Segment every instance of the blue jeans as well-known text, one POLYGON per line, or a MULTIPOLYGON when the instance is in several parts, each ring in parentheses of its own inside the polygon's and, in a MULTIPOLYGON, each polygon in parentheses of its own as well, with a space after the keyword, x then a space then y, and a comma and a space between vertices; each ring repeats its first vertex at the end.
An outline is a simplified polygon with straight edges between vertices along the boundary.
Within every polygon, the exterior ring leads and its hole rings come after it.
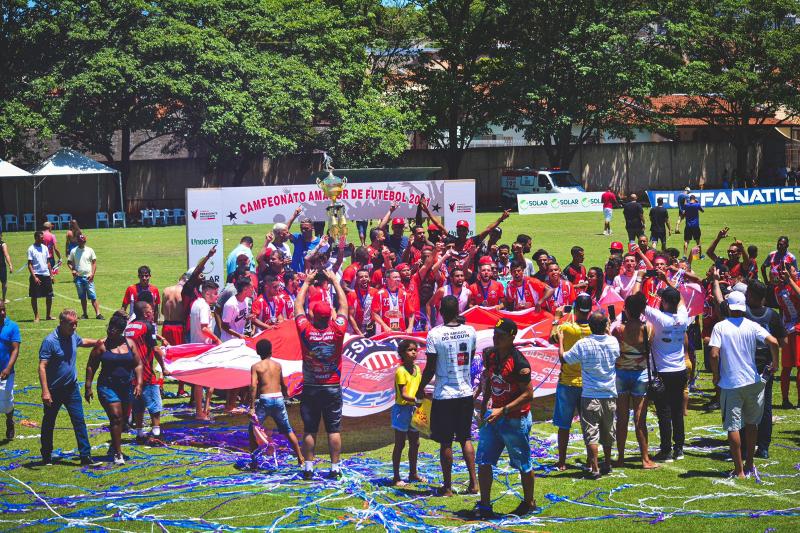
POLYGON ((41 454, 43 458, 50 458, 53 450, 53 432, 57 416, 61 407, 65 407, 70 417, 77 442, 80 458, 87 458, 91 456, 91 447, 85 422, 80 387, 76 383, 70 386, 50 389, 52 404, 44 407, 44 415, 41 427, 41 454))
POLYGON ((88 298, 91 301, 96 301, 96 296, 95 289, 93 281, 89 281, 87 277, 83 276, 79 276, 74 278, 74 282, 76 287, 77 293, 79 299, 83 300, 88 298))
POLYGON ((479 431, 479 441, 476 459, 477 465, 490 465, 495 466, 504 448, 508 451, 510 465, 524 473, 529 473, 532 469, 531 453, 529 440, 532 424, 532 418, 529 412, 520 418, 513 418, 504 416, 491 424, 485 421, 479 431))
POLYGON ((283 398, 265 398, 259 397, 255 405, 256 415, 259 421, 262 425, 268 416, 273 419, 279 432, 283 434, 288 434, 293 432, 283 398))

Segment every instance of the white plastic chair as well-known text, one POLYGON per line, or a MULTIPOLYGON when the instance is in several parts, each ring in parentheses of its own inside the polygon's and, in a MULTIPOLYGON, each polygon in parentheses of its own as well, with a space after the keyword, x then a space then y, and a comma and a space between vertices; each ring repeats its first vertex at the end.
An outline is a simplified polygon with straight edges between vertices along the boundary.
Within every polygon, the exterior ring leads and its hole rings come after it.
POLYGON ((112 213, 112 227, 117 227, 118 224, 124 227, 125 225, 125 213, 121 211, 117 211, 117 212, 112 213))

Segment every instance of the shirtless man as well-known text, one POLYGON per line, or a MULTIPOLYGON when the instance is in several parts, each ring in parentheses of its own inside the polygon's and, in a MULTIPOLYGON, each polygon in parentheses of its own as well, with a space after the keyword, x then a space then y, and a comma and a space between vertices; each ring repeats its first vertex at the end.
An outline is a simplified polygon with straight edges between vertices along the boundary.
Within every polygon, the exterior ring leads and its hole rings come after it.
MULTIPOLYGON (((212 246, 208 253, 199 261, 194 270, 181 275, 176 285, 164 288, 162 294, 162 306, 161 310, 163 315, 162 336, 169 345, 178 345, 188 342, 186 327, 189 309, 184 303, 186 283, 191 279, 200 280, 205 265, 216 251, 216 246, 212 246)), ((190 397, 185 390, 185 383, 178 381, 178 394, 179 398, 190 397)))
MULTIPOLYGON (((271 416, 279 431, 288 439, 294 453, 298 460, 298 465, 302 468, 304 461, 297 438, 290 424, 284 401, 284 397, 288 395, 286 386, 283 379, 281 365, 271 359, 272 351, 272 345, 269 340, 263 339, 256 344, 256 350, 262 361, 251 365, 250 403, 250 415, 257 418, 262 426, 267 416, 271 416)), ((252 422, 249 427, 251 458, 251 470, 258 470, 258 465, 255 452, 258 446, 256 440, 252 422)))

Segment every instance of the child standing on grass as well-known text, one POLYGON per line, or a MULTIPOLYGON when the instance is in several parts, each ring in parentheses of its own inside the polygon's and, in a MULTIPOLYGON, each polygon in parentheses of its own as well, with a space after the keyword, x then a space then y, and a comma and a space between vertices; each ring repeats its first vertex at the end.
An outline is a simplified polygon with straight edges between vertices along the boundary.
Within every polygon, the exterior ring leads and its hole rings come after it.
POLYGON ((401 487, 406 485, 401 479, 399 472, 400 461, 407 436, 409 443, 409 482, 419 482, 423 481, 417 474, 417 462, 419 446, 419 432, 411 426, 411 421, 416 405, 416 396, 421 380, 422 374, 420 368, 415 363, 418 347, 417 343, 411 340, 402 340, 398 345, 398 354, 402 362, 395 373, 395 387, 396 401, 392 409, 392 426, 395 431, 395 440, 392 458, 394 475, 393 480, 393 486, 401 487))

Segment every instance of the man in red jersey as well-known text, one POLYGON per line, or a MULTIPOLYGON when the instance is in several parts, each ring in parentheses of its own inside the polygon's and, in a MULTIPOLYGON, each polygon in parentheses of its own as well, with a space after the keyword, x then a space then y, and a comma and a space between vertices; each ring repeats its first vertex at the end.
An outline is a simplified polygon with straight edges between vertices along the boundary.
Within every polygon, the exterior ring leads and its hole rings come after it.
POLYGON ((311 308, 311 321, 306 315, 304 307, 308 291, 317 272, 311 269, 299 291, 295 303, 295 321, 300 339, 302 352, 303 390, 301 398, 301 416, 304 426, 303 457, 303 479, 310 480, 313 476, 316 435, 322 417, 327 432, 331 462, 329 477, 336 479, 342 476, 340 471, 342 398, 341 380, 342 368, 342 348, 349 314, 347 298, 334 273, 327 269, 323 274, 335 289, 339 306, 337 317, 332 318, 333 309, 327 302, 318 301, 311 308))
POLYGON ((570 282, 562 278, 560 266, 556 262, 551 262, 548 266, 548 276, 546 284, 553 290, 552 296, 546 300, 547 306, 550 312, 553 313, 557 310, 562 308, 567 305, 572 305, 575 300, 577 295, 573 286, 570 282))
POLYGON ((411 297, 402 286, 400 274, 396 269, 387 270, 386 279, 386 285, 378 291, 372 303, 373 318, 382 331, 405 331, 410 334, 413 329, 415 317, 415 311, 411 297))
POLYGON ((522 310, 530 308, 540 309, 543 302, 549 299, 553 293, 553 289, 547 286, 537 279, 525 276, 526 262, 519 260, 515 260, 512 264, 511 268, 512 278, 506 287, 504 304, 506 309, 513 310, 522 310))
POLYGON ((293 317, 293 312, 290 300, 282 295, 283 288, 280 280, 274 276, 270 275, 266 275, 264 279, 262 291, 254 301, 251 307, 251 321, 260 330, 272 329, 278 324, 293 317))
MULTIPOLYGON (((800 368, 800 287, 797 280, 797 269, 792 265, 781 267, 777 277, 773 272, 773 281, 776 300, 780 308, 785 328, 788 335, 782 348, 781 381, 782 408, 787 409, 794 408, 789 399, 789 392, 792 368, 800 368)), ((800 371, 798 371, 796 382, 798 397, 798 403, 800 403, 800 371)))
POLYGON ((144 301, 149 303, 153 306, 155 321, 158 321, 160 302, 161 304, 159 289, 150 283, 151 275, 151 269, 147 266, 140 266, 138 272, 139 282, 128 287, 124 295, 121 307, 131 314, 133 306, 136 301, 144 301))
POLYGON ((480 306, 486 308, 498 309, 503 309, 503 305, 504 289, 501 283, 492 279, 492 271, 493 262, 490 256, 484 256, 479 261, 479 270, 478 279, 469 287, 471 292, 471 306, 480 306))
POLYGON ((375 322, 373 318, 372 305, 377 296, 378 290, 370 286, 370 276, 369 271, 365 268, 361 268, 356 272, 355 288, 347 294, 349 311, 348 318, 350 326, 350 331, 355 334, 370 337, 375 334, 375 322))
POLYGON ((601 195, 601 199, 604 215, 604 235, 612 235, 611 224, 613 209, 618 203, 618 199, 609 186, 606 191, 601 195))

